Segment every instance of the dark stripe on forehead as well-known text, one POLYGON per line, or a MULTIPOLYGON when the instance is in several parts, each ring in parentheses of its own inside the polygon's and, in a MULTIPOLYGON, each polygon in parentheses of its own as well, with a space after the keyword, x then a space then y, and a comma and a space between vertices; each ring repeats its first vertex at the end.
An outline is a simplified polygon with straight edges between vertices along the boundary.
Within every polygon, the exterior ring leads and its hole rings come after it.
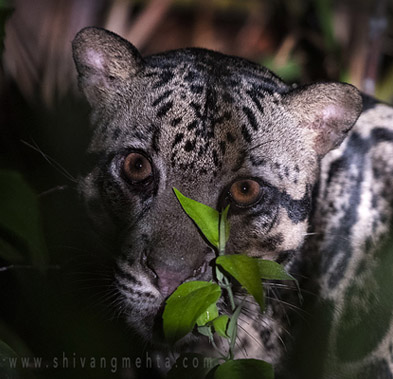
POLYGON ((160 107, 157 113, 157 117, 164 117, 168 112, 168 111, 172 109, 173 105, 173 101, 169 101, 160 107))
POLYGON ((246 107, 243 107, 243 111, 244 113, 247 117, 249 123, 255 132, 256 131, 258 130, 258 124, 255 116, 253 112, 250 108, 246 107))
POLYGON ((263 113, 263 108, 260 101, 262 99, 266 96, 265 95, 256 89, 254 85, 253 88, 249 90, 246 91, 246 92, 249 96, 260 112, 263 113))
POLYGON ((154 107, 160 104, 162 101, 166 99, 171 95, 173 91, 171 90, 167 90, 160 96, 156 99, 154 101, 152 104, 154 107))
POLYGON ((160 151, 159 144, 161 132, 161 129, 157 128, 156 127, 153 133, 151 146, 152 148, 155 153, 159 153, 160 151))
POLYGON ((153 89, 155 89, 159 88, 169 83, 174 77, 174 75, 171 71, 167 70, 160 73, 156 75, 159 76, 159 80, 153 84, 153 89))
POLYGON ((242 125, 241 130, 241 132, 245 141, 248 143, 251 143, 251 136, 246 126, 247 125, 242 125))

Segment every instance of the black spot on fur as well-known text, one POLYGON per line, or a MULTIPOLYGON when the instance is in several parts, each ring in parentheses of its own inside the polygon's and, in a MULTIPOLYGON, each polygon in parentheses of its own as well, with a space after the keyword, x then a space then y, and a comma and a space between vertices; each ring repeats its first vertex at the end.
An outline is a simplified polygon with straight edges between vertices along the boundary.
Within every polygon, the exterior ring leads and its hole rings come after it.
POLYGON ((283 235, 279 233, 279 234, 272 236, 266 238, 260 242, 260 245, 261 247, 272 251, 277 250, 277 248, 281 245, 284 240, 283 235))
POLYGON ((170 101, 164 104, 164 105, 160 107, 157 113, 157 117, 162 117, 166 115, 169 110, 173 107, 173 101, 170 101))
POLYGON ((222 99, 225 103, 232 104, 234 101, 233 97, 227 92, 224 92, 223 96, 222 94, 222 99))
POLYGON ((194 102, 192 102, 191 101, 190 106, 194 109, 195 115, 198 119, 202 119, 203 118, 203 114, 201 112, 201 105, 194 102))
POLYGON ((156 89, 161 87, 168 83, 173 79, 174 75, 171 71, 167 70, 164 71, 159 74, 159 76, 160 80, 155 83, 153 87, 153 89, 156 89))
POLYGON ((206 148, 202 146, 200 146, 198 153, 198 157, 202 157, 206 152, 206 148))
POLYGON ((235 142, 235 138, 233 136, 229 131, 226 136, 227 140, 229 143, 233 143, 235 142))
POLYGON ((255 166, 261 166, 266 165, 267 162, 265 158, 261 157, 258 157, 254 155, 250 155, 250 160, 252 165, 255 166))
POLYGON ((171 126, 175 127, 183 120, 181 119, 183 118, 179 117, 174 119, 171 121, 171 126))
POLYGON ((296 254, 296 250, 286 250, 280 252, 276 260, 275 261, 280 264, 284 264, 291 260, 295 255, 296 254))
POLYGON ((184 149, 186 152, 190 152, 194 150, 195 146, 195 141, 191 142, 193 141, 188 140, 185 145, 184 148, 184 149))
POLYGON ((195 94, 202 94, 204 87, 200 85, 193 85, 195 84, 191 85, 190 90, 195 94))
POLYGON ((195 120, 193 121, 189 124, 187 125, 187 129, 189 130, 193 130, 197 127, 198 123, 199 122, 195 120))
POLYGON ((113 133, 113 135, 112 135, 114 140, 118 140, 119 136, 120 136, 121 132, 119 128, 116 128, 113 133))
POLYGON ((219 161, 217 151, 214 149, 213 148, 212 154, 213 158, 213 162, 216 167, 220 166, 219 165, 219 161))
POLYGON ((263 346, 268 350, 270 349, 274 349, 274 343, 272 340, 272 331, 267 328, 263 328, 263 329, 260 334, 263 346))
POLYGON ((189 71, 185 77, 184 76, 184 80, 190 83, 194 82, 198 77, 199 76, 196 72, 192 71, 189 71))
POLYGON ((172 148, 176 146, 177 144, 181 142, 184 136, 184 134, 182 133, 177 133, 174 140, 173 145, 172 143, 172 148))
POLYGON ((224 141, 220 141, 219 145, 220 147, 220 149, 223 155, 225 155, 226 149, 226 142, 224 141))
POLYGON ((235 165, 232 169, 233 172, 235 172, 239 170, 242 167, 247 156, 247 152, 244 150, 243 150, 238 153, 238 154, 235 165))
POLYGON ((371 137, 374 141, 375 143, 386 142, 393 142, 393 132, 387 129, 383 128, 376 128, 372 130, 371 137))
POLYGON ((297 223, 305 221, 310 212, 311 208, 311 193, 310 189, 308 189, 302 199, 296 200, 292 199, 290 195, 285 192, 281 193, 280 205, 286 209, 288 216, 292 222, 297 223))

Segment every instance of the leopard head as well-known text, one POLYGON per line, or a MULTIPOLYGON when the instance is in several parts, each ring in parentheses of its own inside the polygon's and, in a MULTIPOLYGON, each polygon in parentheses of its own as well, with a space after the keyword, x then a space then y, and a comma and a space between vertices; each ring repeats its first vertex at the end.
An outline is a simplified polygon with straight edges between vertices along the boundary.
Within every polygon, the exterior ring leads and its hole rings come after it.
POLYGON ((353 86, 339 83, 322 83, 296 88, 287 85, 267 69, 249 61, 202 49, 182 49, 143 58, 134 46, 117 35, 99 28, 85 28, 78 33, 73 42, 73 52, 80 88, 91 106, 94 132, 89 151, 96 159, 95 167, 80 182, 80 189, 92 219, 102 235, 110 238, 118 252, 116 280, 129 323, 147 338, 152 338, 153 326, 161 311, 165 300, 181 282, 189 280, 208 280, 212 278, 212 269, 209 263, 215 258, 215 254, 182 209, 173 192, 174 186, 187 196, 219 210, 229 204, 230 237, 227 247, 227 253, 240 253, 289 264, 303 243, 312 204, 312 191, 318 180, 320 160, 325 154, 339 145, 358 118, 362 107, 360 94, 353 86))

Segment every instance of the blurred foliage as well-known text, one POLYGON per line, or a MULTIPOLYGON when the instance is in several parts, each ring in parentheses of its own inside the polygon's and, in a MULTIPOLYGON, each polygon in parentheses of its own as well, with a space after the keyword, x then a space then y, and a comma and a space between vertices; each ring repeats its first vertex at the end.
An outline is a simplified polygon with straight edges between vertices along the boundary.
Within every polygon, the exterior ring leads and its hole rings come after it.
POLYGON ((301 64, 294 58, 290 58, 286 60, 283 64, 277 63, 277 61, 271 56, 263 60, 262 60, 261 64, 265 66, 271 70, 277 75, 287 82, 295 82, 299 80, 301 76, 301 69, 302 71, 301 64))
POLYGON ((20 262, 29 263, 34 267, 43 267, 47 258, 47 251, 43 234, 37 197, 30 188, 18 172, 0 170, 0 192, 2 195, 0 198, 0 258, 10 263, 16 263, 20 262))
POLYGON ((3 52, 4 48, 4 46, 3 42, 5 35, 5 24, 7 20, 11 15, 13 11, 9 3, 9 1, 5 0, 0 0, 0 57, 3 52))

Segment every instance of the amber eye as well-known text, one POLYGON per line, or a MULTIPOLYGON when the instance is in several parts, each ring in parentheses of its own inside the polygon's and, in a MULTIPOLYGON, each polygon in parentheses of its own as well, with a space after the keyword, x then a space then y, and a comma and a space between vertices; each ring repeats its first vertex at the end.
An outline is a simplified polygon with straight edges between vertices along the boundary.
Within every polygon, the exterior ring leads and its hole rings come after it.
POLYGON ((242 180, 236 182, 232 184, 229 191, 231 197, 234 202, 241 206, 248 206, 254 203, 260 199, 261 188, 259 183, 253 180, 246 179, 242 180))
POLYGON ((152 176, 152 168, 151 164, 147 158, 143 155, 138 153, 132 152, 125 158, 123 166, 123 171, 126 177, 133 183, 138 183, 142 182, 146 180, 152 176))

